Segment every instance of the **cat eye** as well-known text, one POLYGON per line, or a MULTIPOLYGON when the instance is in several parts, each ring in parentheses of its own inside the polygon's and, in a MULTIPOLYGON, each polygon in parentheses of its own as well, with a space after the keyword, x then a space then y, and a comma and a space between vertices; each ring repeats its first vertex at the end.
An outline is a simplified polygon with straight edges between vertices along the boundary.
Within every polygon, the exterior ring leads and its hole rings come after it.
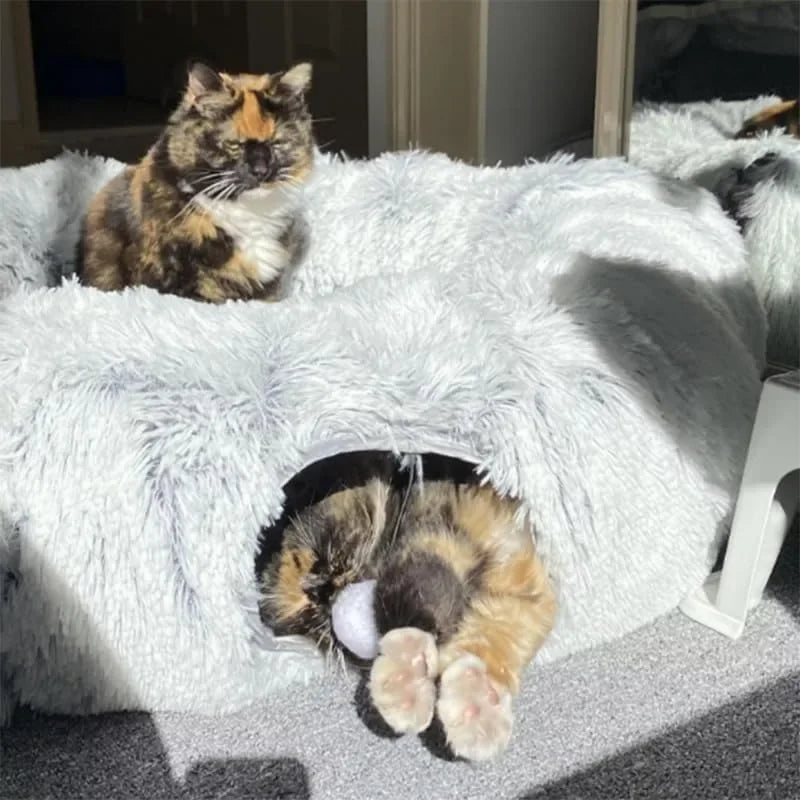
POLYGON ((327 604, 335 592, 335 588, 330 576, 325 576, 314 573, 308 573, 302 580, 301 587, 303 591, 310 600, 317 604, 327 604))
POLYGON ((272 114, 276 113, 281 109, 281 104, 275 97, 265 93, 259 93, 258 98, 262 111, 272 114))

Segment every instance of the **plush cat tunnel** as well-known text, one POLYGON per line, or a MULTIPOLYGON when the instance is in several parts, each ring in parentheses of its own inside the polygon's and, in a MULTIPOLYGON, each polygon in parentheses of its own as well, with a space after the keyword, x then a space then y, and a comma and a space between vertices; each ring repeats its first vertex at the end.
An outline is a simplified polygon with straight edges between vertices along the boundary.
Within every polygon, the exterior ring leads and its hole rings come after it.
POLYGON ((80 216, 92 191, 121 165, 68 156, 23 170, 4 170, 0 190, 0 538, 3 710, 22 702, 47 711, 79 713, 127 708, 222 712, 264 700, 281 685, 317 675, 323 663, 305 644, 274 638, 259 620, 254 562, 262 529, 281 517, 287 482, 311 464, 338 454, 362 450, 440 454, 471 464, 500 491, 523 499, 540 552, 558 588, 561 616, 538 660, 551 660, 623 634, 670 610, 705 579, 727 528, 759 391, 765 337, 763 313, 749 281, 740 235, 709 194, 653 177, 620 161, 556 161, 508 169, 479 169, 418 152, 356 163, 321 158, 305 199, 312 244, 282 303, 205 306, 143 289, 107 295, 70 282, 47 290, 68 273, 80 216))

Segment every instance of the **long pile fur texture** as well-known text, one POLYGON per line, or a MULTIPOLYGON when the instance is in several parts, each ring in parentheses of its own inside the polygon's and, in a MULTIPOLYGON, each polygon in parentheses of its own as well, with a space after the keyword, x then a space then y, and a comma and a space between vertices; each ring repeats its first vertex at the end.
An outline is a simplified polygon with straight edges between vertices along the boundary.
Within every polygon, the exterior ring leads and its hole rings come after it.
POLYGON ((0 188, 0 545, 3 711, 20 701, 46 711, 80 713, 120 709, 159 709, 219 713, 264 700, 279 687, 318 675, 322 662, 300 643, 275 640, 259 623, 254 565, 259 528, 281 513, 283 484, 306 465, 331 454, 366 448, 446 454, 475 463, 500 491, 520 497, 536 531, 537 547, 557 586, 561 616, 538 660, 551 660, 619 636, 672 609, 707 576, 727 527, 740 476, 764 366, 765 318, 748 273, 742 239, 709 192, 672 183, 619 161, 553 161, 506 169, 477 169, 437 155, 411 151, 360 163, 321 157, 307 195, 311 247, 283 302, 207 306, 142 288, 114 295, 82 287, 69 277, 79 220, 92 191, 122 165, 70 154, 23 170, 3 170, 0 188))
POLYGON ((630 158, 633 163, 663 175, 691 182, 710 190, 740 218, 754 285, 767 314, 769 327, 767 352, 770 361, 791 366, 800 366, 800 140, 779 128, 745 140, 734 138, 746 119, 780 100, 777 96, 765 96, 745 101, 715 101, 681 104, 641 105, 634 109, 631 123, 630 158), (766 157, 770 160, 763 167, 758 162, 766 157))

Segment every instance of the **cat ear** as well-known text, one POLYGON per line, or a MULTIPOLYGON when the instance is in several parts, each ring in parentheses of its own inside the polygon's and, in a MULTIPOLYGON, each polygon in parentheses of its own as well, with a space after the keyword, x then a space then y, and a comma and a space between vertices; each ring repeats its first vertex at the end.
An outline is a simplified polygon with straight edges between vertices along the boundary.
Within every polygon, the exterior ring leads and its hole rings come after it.
POLYGON ((312 70, 312 65, 309 63, 301 63, 296 65, 284 73, 280 75, 278 82, 278 88, 289 92, 293 94, 301 94, 308 90, 311 84, 312 70))
POLYGON ((196 62, 189 68, 187 87, 187 93, 190 99, 193 100, 207 93, 221 90, 223 87, 223 80, 220 74, 206 65, 200 62, 196 62))

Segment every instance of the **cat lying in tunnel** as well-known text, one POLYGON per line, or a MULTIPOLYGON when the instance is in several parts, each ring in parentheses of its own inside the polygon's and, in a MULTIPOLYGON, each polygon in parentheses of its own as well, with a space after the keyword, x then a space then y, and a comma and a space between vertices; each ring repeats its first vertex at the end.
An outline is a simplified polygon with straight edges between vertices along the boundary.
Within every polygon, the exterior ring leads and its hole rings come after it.
POLYGON ((530 526, 521 521, 517 502, 500 496, 491 486, 449 479, 403 482, 388 460, 353 485, 340 486, 323 498, 289 516, 279 541, 263 553, 259 568, 262 620, 279 635, 307 635, 325 652, 347 651, 334 633, 330 611, 339 590, 360 580, 375 579, 374 610, 380 640, 378 656, 370 665, 369 689, 372 703, 389 726, 397 733, 418 733, 428 728, 437 714, 454 755, 473 760, 490 759, 507 745, 513 724, 512 697, 518 691, 523 672, 553 627, 556 609, 554 593, 542 562, 538 559, 530 526))

